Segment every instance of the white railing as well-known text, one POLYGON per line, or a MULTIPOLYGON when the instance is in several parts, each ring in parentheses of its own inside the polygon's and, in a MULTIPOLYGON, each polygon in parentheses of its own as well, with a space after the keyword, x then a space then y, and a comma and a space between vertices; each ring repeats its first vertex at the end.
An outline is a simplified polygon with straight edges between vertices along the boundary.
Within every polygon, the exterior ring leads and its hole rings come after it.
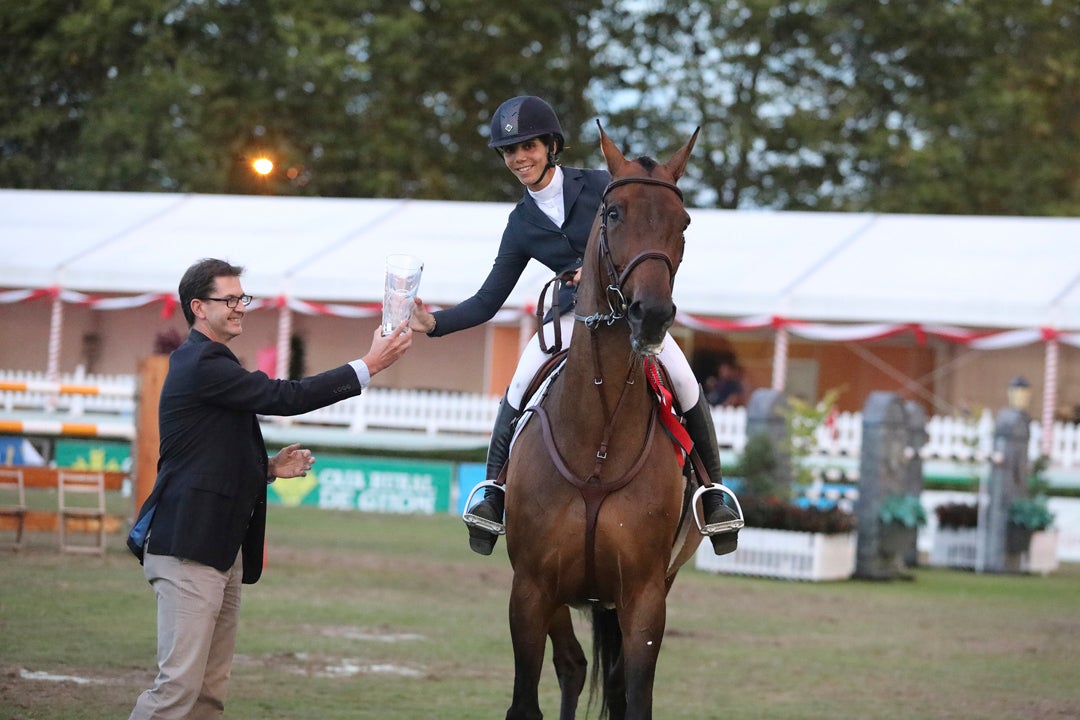
MULTIPOLYGON (((355 432, 373 429, 414 431, 429 435, 448 434, 489 434, 497 412, 498 398, 488 395, 439 391, 370 388, 361 395, 319 410, 290 418, 274 418, 280 424, 335 427, 355 432)), ((27 390, 0 390, 0 411, 10 416, 28 412, 49 414, 52 418, 66 420, 102 416, 109 420, 132 421, 135 407, 136 379, 133 375, 88 375, 76 372, 47 383, 43 373, 0 370, 0 384, 27 384, 27 390), (99 394, 49 392, 38 389, 43 385, 97 386, 99 394)), ((993 440, 994 416, 986 410, 977 419, 934 415, 926 422, 927 441, 920 454, 924 459, 963 462, 983 462, 989 457, 993 440)), ((816 431, 820 457, 859 457, 862 431, 861 412, 839 412, 816 431)), ((1080 468, 1080 424, 1054 423, 1050 454, 1052 467, 1062 469, 1080 468)), ((744 407, 713 409, 713 415, 719 445, 741 454, 746 442, 747 413, 744 407)), ((1029 457, 1038 458, 1041 441, 1041 426, 1032 421, 1029 457)))
POLYGON ((360 396, 349 398, 334 405, 291 418, 281 418, 280 422, 287 424, 312 424, 344 427, 356 432, 372 429, 390 429, 419 431, 431 435, 443 433, 464 434, 489 434, 494 423, 499 400, 487 395, 418 390, 370 388, 360 396))
POLYGON ((26 390, 0 390, 0 410, 10 413, 20 410, 63 412, 73 417, 79 417, 86 413, 99 413, 111 415, 132 414, 134 407, 136 377, 132 375, 88 375, 81 371, 63 375, 52 382, 46 380, 44 373, 0 370, 0 383, 27 386, 26 390), (94 387, 97 394, 77 392, 51 392, 44 388, 63 386, 94 387))

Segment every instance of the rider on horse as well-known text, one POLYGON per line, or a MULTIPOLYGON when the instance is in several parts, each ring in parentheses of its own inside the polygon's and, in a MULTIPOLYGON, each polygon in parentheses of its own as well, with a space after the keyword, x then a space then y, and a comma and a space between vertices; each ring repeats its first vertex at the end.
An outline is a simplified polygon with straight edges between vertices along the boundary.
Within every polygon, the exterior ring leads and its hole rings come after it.
MULTIPOLYGON (((518 96, 503 102, 492 117, 489 147, 494 148, 526 191, 510 215, 491 272, 475 295, 453 307, 429 314, 418 297, 409 327, 435 337, 476 326, 491 319, 506 301, 529 261, 535 259, 559 275, 575 273, 560 289, 558 302, 561 318, 545 318, 544 331, 558 321, 563 339, 572 336, 575 285, 594 220, 611 177, 607 171, 564 167, 557 163, 566 141, 558 117, 548 103, 536 96, 518 96)), ((688 433, 711 480, 720 482, 722 473, 711 409, 680 347, 669 337, 658 357, 669 375, 688 433)), ((525 392, 549 356, 546 343, 535 335, 526 347, 499 408, 487 455, 486 478, 494 482, 508 459, 514 426, 526 402, 525 392)), ((469 526, 471 549, 486 556, 492 552, 503 520, 504 502, 502 487, 488 486, 484 499, 469 512, 482 520, 469 526)), ((716 554, 725 554, 736 550, 738 530, 730 528, 739 517, 718 491, 702 494, 705 523, 701 530, 710 536, 716 554)))

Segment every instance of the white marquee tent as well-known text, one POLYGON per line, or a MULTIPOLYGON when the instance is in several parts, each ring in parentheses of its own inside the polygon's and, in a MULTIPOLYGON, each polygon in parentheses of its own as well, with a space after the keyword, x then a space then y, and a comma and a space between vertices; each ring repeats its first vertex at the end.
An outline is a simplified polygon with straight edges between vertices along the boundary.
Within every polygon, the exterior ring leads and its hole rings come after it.
MULTIPOLYGON (((0 190, 0 288, 61 288, 105 294, 175 293, 177 279, 191 262, 205 256, 223 257, 247 266, 245 288, 259 297, 287 296, 311 301, 380 303, 383 255, 405 251, 424 258, 423 297, 441 305, 459 301, 474 292, 490 267, 510 204, 434 201, 0 190)), ((681 312, 711 317, 775 316, 806 321, 947 324, 979 328, 1080 330, 1080 219, 976 217, 694 210, 675 293, 681 312)), ((510 298, 512 308, 531 305, 550 271, 534 264, 510 298)))
MULTIPOLYGON (((1055 383, 1057 342, 1080 346, 1080 219, 725 211, 692 208, 685 258, 675 288, 681 323, 706 329, 777 327, 777 372, 782 379, 787 331, 822 340, 863 339, 909 325, 953 339, 1000 347, 1043 341, 1047 344, 1047 385, 1055 383)), ((28 290, 58 289, 53 302, 95 300, 144 294, 172 297, 183 269, 199 258, 214 256, 247 266, 245 290, 288 307, 295 302, 380 304, 384 255, 409 252, 426 261, 420 295, 429 303, 448 306, 469 296, 487 275, 511 204, 500 203, 60 191, 0 190, 0 303, 20 301, 28 290)), ((550 272, 534 262, 511 296, 509 308, 531 307, 550 272)), ((279 335, 288 337, 288 312, 284 312, 279 335)))

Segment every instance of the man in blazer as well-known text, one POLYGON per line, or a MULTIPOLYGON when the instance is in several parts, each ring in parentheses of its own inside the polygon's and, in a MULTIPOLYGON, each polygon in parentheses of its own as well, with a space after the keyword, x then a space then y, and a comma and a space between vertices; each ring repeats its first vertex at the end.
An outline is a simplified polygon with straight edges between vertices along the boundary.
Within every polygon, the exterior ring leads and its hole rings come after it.
POLYGON ((405 323, 386 338, 376 329, 369 354, 338 368, 297 381, 271 379, 263 373, 246 371, 226 344, 240 334, 249 296, 245 295, 239 278, 244 269, 221 260, 207 258, 189 267, 179 284, 180 302, 191 330, 187 339, 172 355, 159 402, 160 451, 156 483, 138 517, 149 516, 149 531, 142 545, 128 543, 143 563, 145 576, 156 594, 158 606, 158 674, 153 687, 140 694, 130 719, 218 719, 223 712, 239 617, 241 583, 255 583, 261 575, 266 513, 266 485, 276 477, 302 477, 315 462, 310 452, 294 443, 268 459, 257 415, 298 415, 359 394, 373 376, 393 363, 410 347, 412 337, 405 323))

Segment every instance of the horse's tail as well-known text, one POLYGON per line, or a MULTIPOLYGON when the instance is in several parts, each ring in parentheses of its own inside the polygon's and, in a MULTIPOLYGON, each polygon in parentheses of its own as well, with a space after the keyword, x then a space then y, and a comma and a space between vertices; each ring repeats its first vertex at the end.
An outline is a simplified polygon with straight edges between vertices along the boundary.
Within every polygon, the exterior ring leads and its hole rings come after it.
POLYGON ((612 707, 623 707, 625 703, 625 689, 622 676, 622 634, 618 619, 617 612, 613 609, 606 609, 598 603, 592 603, 593 657, 590 685, 590 706, 595 695, 598 684, 601 690, 599 719, 607 718, 612 707))

